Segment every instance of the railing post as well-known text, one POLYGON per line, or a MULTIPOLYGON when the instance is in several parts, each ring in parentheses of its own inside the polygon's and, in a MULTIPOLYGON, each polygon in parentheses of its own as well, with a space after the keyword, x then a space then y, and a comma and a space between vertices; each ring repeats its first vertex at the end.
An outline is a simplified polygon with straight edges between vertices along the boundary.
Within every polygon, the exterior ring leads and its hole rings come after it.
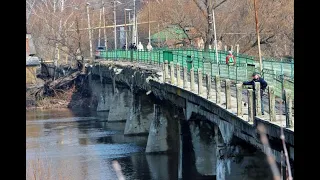
POLYGON ((206 86, 207 90, 207 99, 210 99, 212 97, 211 82, 211 74, 207 73, 206 76, 206 84, 207 88, 206 86))
POLYGON ((242 110, 242 84, 237 84, 236 87, 236 91, 237 95, 236 93, 237 103, 237 114, 238 116, 242 116, 243 115, 242 110))
POLYGON ((171 84, 174 85, 175 83, 174 67, 174 63, 172 62, 170 62, 170 72, 171 84))
POLYGON ((216 98, 216 103, 219 104, 221 103, 221 88, 220 77, 221 76, 217 75, 215 77, 215 84, 216 98))
POLYGON ((255 82, 254 86, 255 88, 255 104, 256 110, 255 108, 256 114, 256 116, 261 116, 261 99, 260 88, 260 84, 259 82, 255 82))
POLYGON ((269 111, 270 121, 272 122, 276 120, 275 105, 275 97, 274 88, 271 86, 268 87, 269 103, 269 111))
POLYGON ((168 62, 166 59, 164 63, 165 73, 164 71, 165 78, 165 82, 168 82, 169 80, 169 75, 168 62))
POLYGON ((192 91, 196 90, 194 88, 194 70, 192 67, 190 70, 190 90, 192 91))
POLYGON ((181 87, 181 83, 182 85, 181 81, 181 77, 180 66, 178 62, 176 65, 177 79, 177 86, 181 87))
POLYGON ((291 96, 292 94, 290 90, 286 90, 285 88, 284 92, 285 90, 284 94, 285 92, 285 105, 286 109, 285 107, 286 111, 286 127, 288 128, 292 128, 294 124, 293 125, 292 114, 292 96, 291 96))
POLYGON ((165 70, 166 72, 165 67, 165 63, 160 64, 162 65, 161 68, 162 68, 163 76, 162 75, 163 79, 163 83, 167 82, 166 81, 166 74, 165 70))
POLYGON ((198 95, 201 95, 202 93, 202 88, 203 90, 202 86, 203 88, 202 84, 203 86, 202 79, 202 72, 200 68, 198 68, 198 95))
POLYGON ((226 109, 231 109, 231 91, 230 89, 231 83, 230 79, 226 79, 225 82, 225 89, 226 103, 226 109))
POLYGON ((247 90, 248 94, 248 120, 249 122, 253 122, 254 117, 253 106, 253 90, 251 89, 249 89, 247 90))
POLYGON ((236 44, 236 53, 238 56, 239 52, 239 44, 236 44))
POLYGON ((186 89, 188 88, 187 84, 188 80, 187 73, 187 67, 183 67, 183 88, 186 89))
POLYGON ((224 51, 227 51, 227 45, 224 46, 224 51))

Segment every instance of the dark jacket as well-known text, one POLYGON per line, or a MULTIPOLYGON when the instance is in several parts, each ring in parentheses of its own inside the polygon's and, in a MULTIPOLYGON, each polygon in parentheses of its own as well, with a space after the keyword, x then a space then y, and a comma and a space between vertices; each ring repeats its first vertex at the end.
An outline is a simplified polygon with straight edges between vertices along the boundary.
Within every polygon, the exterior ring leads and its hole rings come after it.
POLYGON ((260 82, 260 89, 264 91, 266 88, 268 84, 267 83, 263 78, 259 77, 259 79, 254 79, 251 81, 249 81, 243 82, 243 85, 252 85, 252 86, 255 91, 254 82, 260 82))

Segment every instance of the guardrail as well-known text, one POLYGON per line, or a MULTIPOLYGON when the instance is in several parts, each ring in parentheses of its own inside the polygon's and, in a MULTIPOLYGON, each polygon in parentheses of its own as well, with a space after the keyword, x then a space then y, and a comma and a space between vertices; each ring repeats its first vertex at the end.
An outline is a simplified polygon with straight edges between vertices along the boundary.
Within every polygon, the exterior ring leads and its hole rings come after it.
MULTIPOLYGON (((165 60, 178 64, 182 67, 187 67, 188 71, 192 68, 196 71, 200 68, 204 75, 208 73, 213 76, 218 74, 222 79, 229 79, 236 82, 240 82, 250 80, 252 73, 259 70, 259 63, 253 57, 240 54, 235 56, 236 61, 236 65, 226 65, 225 60, 228 52, 222 51, 218 51, 218 61, 216 58, 214 51, 205 52, 205 51, 173 49, 157 49, 159 50, 147 51, 127 51, 123 50, 107 51, 100 51, 100 58, 118 60, 116 59, 121 59, 146 63, 150 63, 163 64, 165 60)), ((292 62, 280 62, 264 60, 263 63, 263 70, 261 74, 263 78, 267 81, 269 85, 274 87, 275 95, 279 97, 284 97, 282 93, 284 89, 289 89, 294 94, 294 69, 293 71, 294 63, 292 62)))

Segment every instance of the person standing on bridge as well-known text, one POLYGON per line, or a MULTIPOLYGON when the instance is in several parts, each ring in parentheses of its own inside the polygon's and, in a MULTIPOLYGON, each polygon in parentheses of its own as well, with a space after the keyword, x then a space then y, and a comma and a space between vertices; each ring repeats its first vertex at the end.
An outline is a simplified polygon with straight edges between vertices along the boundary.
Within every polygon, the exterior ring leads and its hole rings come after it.
POLYGON ((232 53, 232 51, 228 51, 228 55, 226 57, 226 64, 229 65, 235 65, 236 63, 235 58, 232 53))
MULTIPOLYGON (((256 81, 260 83, 260 88, 261 104, 261 112, 263 116, 264 114, 264 110, 263 101, 262 96, 263 98, 263 93, 268 85, 266 81, 261 77, 259 73, 255 72, 252 75, 252 79, 251 81, 247 81, 243 82, 243 85, 252 85, 254 91, 255 89, 254 85, 256 81)), ((255 101, 254 103, 254 108, 255 106, 255 101)), ((254 98, 255 100, 255 95, 254 98)))

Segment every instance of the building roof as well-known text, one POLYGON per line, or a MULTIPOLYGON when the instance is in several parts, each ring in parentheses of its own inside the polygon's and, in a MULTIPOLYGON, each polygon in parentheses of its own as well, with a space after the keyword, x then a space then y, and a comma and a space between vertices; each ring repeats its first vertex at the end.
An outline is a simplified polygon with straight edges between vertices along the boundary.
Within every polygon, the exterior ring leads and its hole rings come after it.
POLYGON ((26 58, 26 66, 35 66, 40 65, 40 58, 35 56, 30 56, 26 58))
POLYGON ((169 39, 167 40, 172 39, 182 39, 187 38, 187 37, 181 28, 180 28, 176 26, 172 26, 170 27, 169 27, 159 32, 152 35, 151 38, 152 39, 156 40, 159 39, 169 39))

